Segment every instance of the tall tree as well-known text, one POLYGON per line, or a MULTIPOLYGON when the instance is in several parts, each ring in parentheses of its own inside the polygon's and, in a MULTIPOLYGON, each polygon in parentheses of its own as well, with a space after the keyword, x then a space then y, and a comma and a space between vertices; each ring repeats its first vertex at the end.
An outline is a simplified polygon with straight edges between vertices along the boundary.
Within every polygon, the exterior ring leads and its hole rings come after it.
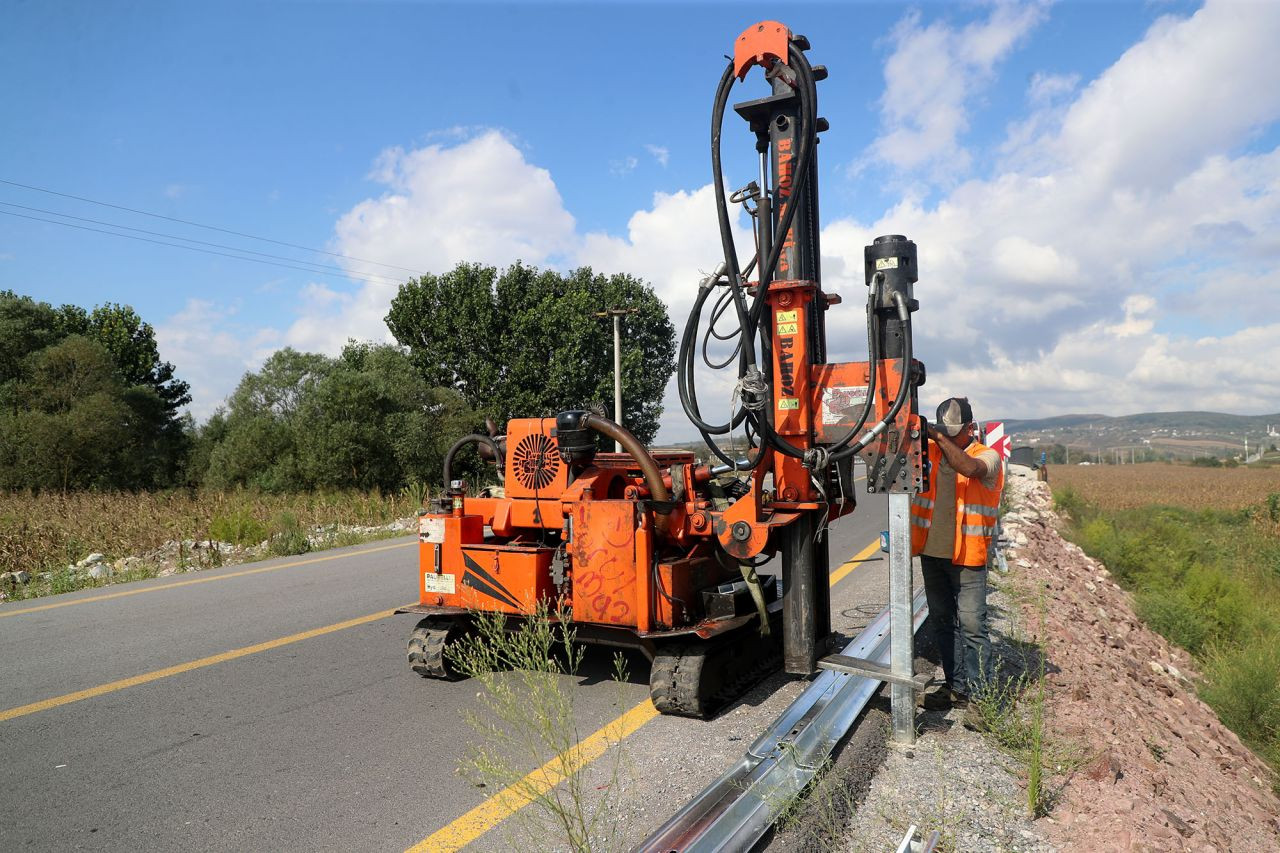
POLYGON ((130 485, 135 460, 130 453, 146 425, 139 424, 126 400, 110 354, 99 343, 74 334, 53 345, 38 350, 26 358, 26 379, 13 385, 12 392, 18 411, 0 417, 0 485, 6 488, 67 489, 93 487, 117 488, 130 485))
POLYGON ((584 267, 564 275, 518 263, 504 270, 466 263, 443 275, 427 275, 402 285, 385 320, 396 339, 409 349, 413 363, 429 383, 456 389, 473 408, 502 422, 514 417, 541 416, 571 407, 596 405, 613 411, 613 345, 611 321, 595 314, 609 308, 635 308, 637 313, 625 317, 622 347, 624 422, 642 441, 651 441, 657 430, 663 389, 674 368, 675 332, 662 302, 645 282, 625 274, 603 275, 584 267))
MULTIPOLYGON (((54 381, 49 370, 50 360, 35 357, 74 339, 80 341, 56 357, 75 351, 83 363, 88 357, 83 341, 95 344, 105 359, 100 366, 113 377, 109 387, 99 391, 127 409, 127 428, 122 447, 103 445, 100 449, 102 475, 87 478, 96 485, 123 488, 141 488, 171 484, 179 477, 188 444, 180 410, 190 400, 188 384, 176 378, 173 366, 160 358, 153 328, 127 306, 106 303, 90 312, 71 304, 58 308, 9 291, 0 291, 0 411, 11 416, 4 428, 9 441, 23 443, 29 436, 12 430, 37 427, 34 420, 20 418, 20 400, 28 407, 45 398, 56 399, 66 390, 40 384, 54 381)), ((64 410, 57 417, 71 417, 64 410)), ((38 481, 48 487, 47 477, 38 481)))
POLYGON ((215 414, 196 439, 196 448, 209 459, 203 481, 214 487, 245 485, 274 491, 322 487, 395 489, 412 479, 437 482, 444 451, 454 436, 472 428, 475 418, 456 392, 429 387, 400 347, 350 342, 337 359, 286 349, 273 354, 258 372, 247 373, 231 397, 226 411, 215 414))

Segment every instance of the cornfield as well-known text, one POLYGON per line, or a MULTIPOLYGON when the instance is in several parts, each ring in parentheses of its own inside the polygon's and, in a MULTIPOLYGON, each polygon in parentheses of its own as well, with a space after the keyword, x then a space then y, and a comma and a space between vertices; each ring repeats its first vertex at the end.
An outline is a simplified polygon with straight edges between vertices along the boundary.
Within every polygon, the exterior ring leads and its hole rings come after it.
POLYGON ((1134 465, 1050 465, 1048 469, 1050 485, 1055 492, 1068 488, 1085 501, 1104 511, 1111 511, 1153 505, 1164 505, 1198 509, 1241 509, 1265 503, 1270 495, 1280 493, 1280 468, 1212 468, 1162 463, 1141 463, 1134 465))
POLYGON ((0 493, 0 572, 23 570, 33 573, 60 568, 83 559, 91 552, 100 552, 110 559, 150 552, 170 541, 217 539, 213 530, 239 525, 269 530, 285 518, 290 526, 307 528, 332 524, 370 526, 413 515, 418 505, 411 496, 356 492, 285 494, 171 491, 150 493, 0 493))

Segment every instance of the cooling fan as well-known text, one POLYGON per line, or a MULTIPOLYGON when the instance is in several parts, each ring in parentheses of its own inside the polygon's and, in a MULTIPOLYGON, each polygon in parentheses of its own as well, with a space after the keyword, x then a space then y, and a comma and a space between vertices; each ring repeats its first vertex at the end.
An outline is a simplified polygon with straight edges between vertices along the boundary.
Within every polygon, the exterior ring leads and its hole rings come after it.
POLYGON ((515 449, 512 459, 512 468, 518 481, 525 487, 532 490, 539 490, 547 487, 554 481, 559 471, 561 463, 557 447, 552 438, 540 433, 532 433, 520 440, 515 449))

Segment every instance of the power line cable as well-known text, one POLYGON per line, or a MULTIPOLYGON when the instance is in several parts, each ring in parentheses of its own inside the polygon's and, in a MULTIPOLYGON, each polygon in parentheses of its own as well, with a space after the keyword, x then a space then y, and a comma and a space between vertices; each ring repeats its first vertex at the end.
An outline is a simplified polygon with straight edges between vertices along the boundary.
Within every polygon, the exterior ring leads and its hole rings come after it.
MULTIPOLYGON (((341 267, 245 249, 235 246, 199 240, 171 234, 117 224, 117 223, 76 216, 55 211, 32 207, 4 201, 0 201, 1 205, 44 214, 155 236, 244 253, 287 262, 305 264, 316 267, 317 271, 334 272, 350 278, 349 272, 341 267)), ((380 274, 371 273, 361 273, 362 276, 382 279, 386 282, 400 284, 401 280, 380 274)))
POLYGON ((151 217, 270 243, 303 250, 414 273, 418 275, 427 275, 424 271, 309 247, 233 230, 124 206, 80 196, 0 178, 0 183, 29 190, 35 191, 151 217))
MULTIPOLYGON (((4 215, 42 222, 144 242, 245 261, 322 275, 327 274, 320 270, 224 252, 176 243, 171 243, 159 240, 66 222, 7 211, 0 210, 0 215, 4 215)), ((386 286, 387 284, 398 285, 399 281, 389 280, 385 282, 372 281, 368 283, 386 286)), ((343 277, 356 282, 365 281, 351 274, 338 273, 343 277)))

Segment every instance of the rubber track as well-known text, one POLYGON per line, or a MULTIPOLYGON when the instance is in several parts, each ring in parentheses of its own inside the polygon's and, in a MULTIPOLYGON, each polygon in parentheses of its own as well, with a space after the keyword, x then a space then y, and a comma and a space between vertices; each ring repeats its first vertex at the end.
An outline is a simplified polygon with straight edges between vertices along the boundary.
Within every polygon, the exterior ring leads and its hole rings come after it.
POLYGON ((654 658, 651 677, 651 699, 660 713, 704 719, 709 718, 745 693, 747 689, 778 669, 782 662, 781 648, 775 638, 761 638, 753 625, 734 637, 713 645, 698 643, 678 643, 663 647, 654 658))
POLYGON ((460 625, 456 619, 442 619, 435 617, 427 617, 419 622, 412 633, 407 645, 407 655, 410 667, 421 676, 446 680, 457 680, 461 677, 446 663, 444 656, 445 648, 451 639, 456 639, 460 625))

